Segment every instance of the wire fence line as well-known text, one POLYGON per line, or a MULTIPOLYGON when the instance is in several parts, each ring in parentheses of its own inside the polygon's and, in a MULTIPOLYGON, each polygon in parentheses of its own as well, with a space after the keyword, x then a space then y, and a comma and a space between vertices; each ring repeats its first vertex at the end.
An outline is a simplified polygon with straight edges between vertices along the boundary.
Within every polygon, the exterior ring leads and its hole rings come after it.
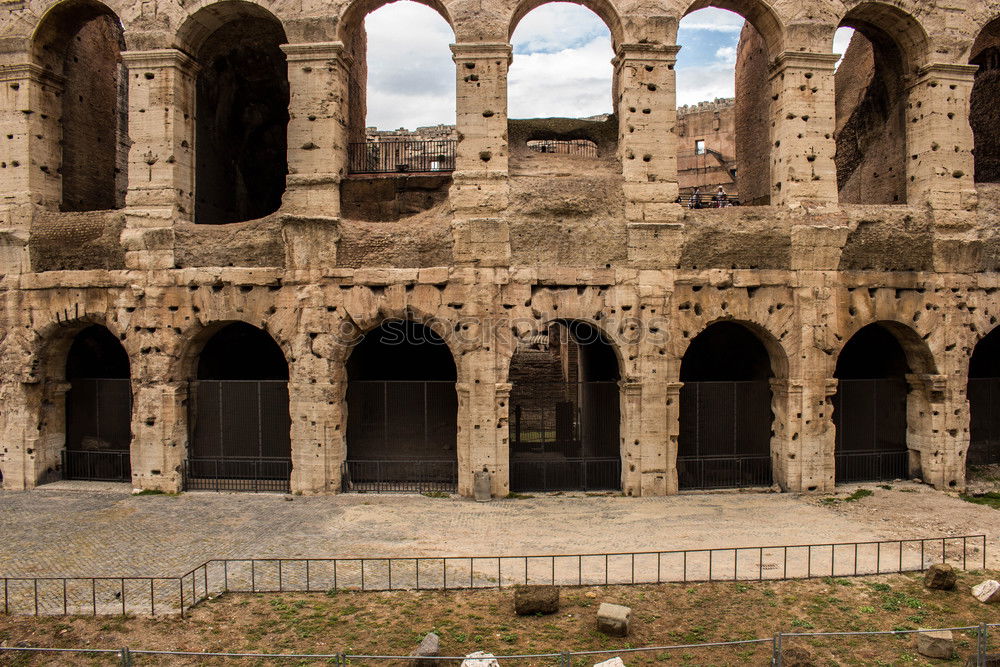
POLYGON ((870 575, 921 571, 935 563, 949 563, 962 569, 986 567, 986 535, 817 544, 711 548, 662 551, 558 555, 341 558, 261 558, 209 560, 178 577, 2 577, 3 613, 25 615, 145 615, 184 614, 203 600, 226 592, 269 593, 352 591, 433 590, 500 588, 522 585, 592 586, 729 581, 760 581, 870 575))
MULTIPOLYGON (((528 661, 536 665, 578 666, 613 656, 624 656, 657 653, 657 660, 670 659, 663 657, 678 651, 693 651, 706 652, 712 649, 736 650, 750 648, 757 652, 760 663, 781 667, 786 652, 795 641, 824 638, 906 636, 929 632, 951 631, 965 633, 975 639, 975 645, 965 664, 980 667, 995 664, 1000 658, 1000 654, 990 652, 991 629, 1000 625, 982 623, 974 626, 877 631, 800 632, 781 633, 765 638, 646 647, 525 654, 496 655, 492 658, 502 665, 528 661)), ((391 663, 442 665, 461 665, 470 656, 412 656, 336 653, 198 652, 117 648, 0 647, 0 654, 76 654, 93 657, 110 656, 124 667, 142 663, 144 657, 246 660, 301 661, 319 661, 338 666, 391 663)))

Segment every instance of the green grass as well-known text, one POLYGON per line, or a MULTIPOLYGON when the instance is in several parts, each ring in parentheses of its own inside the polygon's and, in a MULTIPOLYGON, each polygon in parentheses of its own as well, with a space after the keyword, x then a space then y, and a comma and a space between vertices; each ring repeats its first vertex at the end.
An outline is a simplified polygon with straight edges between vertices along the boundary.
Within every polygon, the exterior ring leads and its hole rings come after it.
POLYGON ((977 494, 961 494, 959 497, 968 502, 988 506, 996 509, 1000 509, 1000 492, 987 492, 989 493, 977 494))
POLYGON ((450 494, 446 492, 440 491, 429 491, 425 492, 421 492, 423 496, 431 498, 449 498, 450 494))
POLYGON ((842 502, 854 502, 866 497, 874 495, 874 491, 867 489, 859 489, 848 496, 842 499, 834 497, 827 497, 820 499, 821 504, 832 505, 842 502))
POLYGON ((179 493, 166 492, 161 490, 151 489, 145 489, 133 494, 135 496, 159 496, 176 497, 180 495, 179 493))

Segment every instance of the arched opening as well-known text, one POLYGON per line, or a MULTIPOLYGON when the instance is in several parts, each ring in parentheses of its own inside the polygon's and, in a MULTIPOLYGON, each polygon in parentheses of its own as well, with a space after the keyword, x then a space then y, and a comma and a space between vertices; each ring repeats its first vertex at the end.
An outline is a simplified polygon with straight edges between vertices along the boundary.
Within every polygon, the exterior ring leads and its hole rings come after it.
POLYGON ((34 61, 57 78, 57 92, 51 98, 43 95, 38 102, 52 101, 52 109, 34 109, 59 124, 48 137, 47 155, 38 157, 39 166, 49 178, 58 180, 62 211, 89 211, 123 208, 127 188, 128 134, 128 81, 121 58, 125 45, 121 21, 110 8, 95 0, 66 0, 52 7, 41 20, 33 38, 34 61))
POLYGON ((910 464, 907 443, 907 412, 909 388, 907 377, 911 370, 905 350, 895 335, 882 323, 866 325, 853 335, 840 352, 836 365, 837 391, 833 398, 833 421, 836 431, 835 459, 837 483, 891 480, 908 477, 910 464))
POLYGON ((430 327, 412 321, 390 320, 365 335, 352 351, 347 362, 347 456, 342 477, 344 491, 441 491, 452 492, 457 489, 457 418, 456 367, 449 347, 430 327))
POLYGON ((979 466, 1000 464, 1000 392, 1000 330, 994 329, 975 346, 970 360, 967 391, 970 413, 970 442, 966 462, 967 466, 979 466))
POLYGON ((974 177, 976 182, 984 182, 995 183, 1000 182, 1000 107, 996 104, 1000 91, 1000 19, 995 19, 985 26, 977 38, 971 51, 970 64, 978 65, 970 100, 970 122, 974 136, 974 177))
POLYGON ((65 448, 63 452, 63 476, 67 479, 114 481, 131 481, 130 453, 131 435, 131 390, 129 358, 120 341, 103 326, 94 325, 82 330, 73 340, 66 358, 65 374, 69 387, 65 395, 65 448))
POLYGON ((227 0, 197 11, 181 29, 182 41, 200 66, 196 83, 195 155, 195 223, 222 224, 257 219, 275 212, 280 207, 287 173, 286 132, 288 121, 289 88, 285 55, 279 47, 287 41, 281 22, 261 6, 238 0, 227 0))
POLYGON ((692 340, 681 362, 680 421, 677 462, 679 489, 728 488, 770 486, 773 481, 771 454, 772 424, 774 418, 770 380, 774 375, 768 350, 757 336, 744 325, 733 322, 718 322, 711 325, 692 340))
POLYGON ((603 8, 569 2, 531 2, 521 6, 512 19, 510 38, 513 56, 508 75, 508 92, 509 140, 511 157, 521 169, 535 166, 547 170, 556 165, 568 165, 600 157, 613 161, 616 155, 618 126, 614 112, 613 68, 615 19, 609 15, 602 19, 603 8))
POLYGON ((913 73, 926 46, 923 31, 913 19, 894 7, 876 2, 857 5, 843 19, 840 27, 854 29, 835 75, 836 115, 836 146, 835 161, 840 202, 855 204, 906 204, 906 164, 907 146, 905 112, 908 94, 905 81, 913 73))
MULTIPOLYGON (((740 126, 750 121, 749 117, 736 114, 737 67, 744 69, 753 65, 753 58, 739 57, 747 49, 746 42, 756 40, 762 50, 767 51, 757 31, 737 13, 713 6, 689 12, 679 23, 677 42, 682 45, 676 64, 677 89, 678 183, 682 203, 692 208, 709 208, 739 203, 741 190, 738 186, 737 151, 737 134, 747 131, 740 126)), ((762 133, 763 169, 767 170, 766 151, 769 96, 763 96, 755 112, 765 124, 754 130, 762 133)), ((741 95, 750 92, 745 86, 740 86, 741 95)), ((762 187, 767 185, 769 178, 765 177, 762 187)))
POLYGON ((290 491, 291 455, 288 385, 288 365, 282 350, 268 333, 244 322, 235 322, 213 329, 197 357, 197 380, 192 382, 189 409, 190 436, 184 486, 190 490, 264 491, 285 492, 290 491))
POLYGON ((509 378, 512 386, 509 409, 510 491, 621 490, 619 363, 613 346, 594 326, 576 321, 550 323, 545 333, 520 340, 510 365, 509 378))

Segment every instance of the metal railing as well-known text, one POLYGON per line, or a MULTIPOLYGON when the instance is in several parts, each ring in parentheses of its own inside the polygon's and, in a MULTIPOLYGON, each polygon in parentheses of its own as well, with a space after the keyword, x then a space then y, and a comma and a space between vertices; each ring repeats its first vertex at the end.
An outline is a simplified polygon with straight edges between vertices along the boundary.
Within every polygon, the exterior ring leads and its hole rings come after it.
POLYGON ((732 206, 739 206, 741 203, 737 195, 706 193, 698 193, 700 194, 683 195, 679 197, 676 202, 693 209, 710 208, 722 208, 732 206))
POLYGON ((844 482, 872 482, 908 478, 909 454, 907 450, 901 451, 839 451, 835 453, 835 481, 839 483, 844 482))
POLYGON ((130 450, 86 450, 64 449, 62 453, 62 466, 63 474, 66 479, 104 481, 131 481, 130 450))
POLYGON ((613 491, 621 489, 621 457, 613 457, 521 458, 511 457, 510 464, 511 490, 518 492, 570 491, 613 491))
POLYGON ((406 492, 443 492, 452 493, 457 491, 457 460, 404 459, 400 460, 381 459, 377 460, 347 460, 342 465, 342 491, 347 492, 373 492, 377 493, 406 492))
POLYGON ((677 456, 677 462, 679 486, 683 489, 714 489, 748 487, 770 487, 773 483, 771 456, 707 455, 705 456, 677 456))
POLYGON ((585 139, 579 139, 575 140, 529 140, 526 147, 531 151, 541 153, 556 154, 581 155, 587 157, 598 157, 598 148, 595 142, 585 139))
POLYGON ((348 169, 351 174, 399 173, 433 173, 454 171, 455 167, 457 140, 448 139, 422 141, 400 140, 350 143, 348 149, 348 169))
POLYGON ((183 481, 185 490, 233 491, 244 492, 267 492, 290 493, 291 459, 258 457, 192 457, 185 461, 183 467, 183 481))
MULTIPOLYGON (((710 649, 755 650, 774 667, 782 667, 786 648, 797 640, 815 640, 825 638, 906 636, 922 633, 947 631, 963 633, 976 643, 965 664, 983 667, 995 664, 999 656, 989 652, 989 639, 991 628, 998 628, 1000 624, 981 623, 975 626, 867 631, 778 633, 770 637, 689 644, 527 654, 493 655, 492 659, 501 664, 530 660, 532 664, 557 665, 561 667, 592 664, 594 660, 604 660, 614 656, 641 656, 645 654, 657 654, 651 658, 663 661, 659 654, 678 651, 706 651, 710 649)), ((0 646, 0 655, 38 654, 49 653, 58 655, 103 656, 114 657, 122 667, 132 667, 134 658, 145 656, 172 656, 188 658, 217 658, 292 661, 296 662, 321 660, 328 664, 344 667, 368 662, 398 664, 407 664, 462 665, 469 656, 425 656, 373 655, 338 653, 311 654, 307 653, 225 652, 178 651, 123 648, 58 648, 52 647, 0 646)), ((743 654, 740 662, 744 662, 747 656, 743 654)))
POLYGON ((225 592, 270 593, 300 592, 483 589, 498 589, 519 584, 536 585, 592 586, 725 581, 759 581, 887 574, 925 570, 930 564, 945 562, 964 569, 986 566, 986 535, 860 542, 563 555, 334 558, 211 559, 179 577, 2 577, 3 613, 34 615, 184 614, 207 597, 225 592))

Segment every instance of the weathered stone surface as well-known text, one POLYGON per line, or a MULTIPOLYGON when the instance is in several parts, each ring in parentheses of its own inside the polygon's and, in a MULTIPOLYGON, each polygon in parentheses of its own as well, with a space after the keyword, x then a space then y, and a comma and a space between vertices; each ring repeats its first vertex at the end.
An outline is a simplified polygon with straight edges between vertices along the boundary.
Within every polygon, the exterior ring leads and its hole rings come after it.
POLYGON ((599 663, 595 663, 593 667, 627 667, 623 661, 620 657, 614 657, 610 659, 599 663))
POLYGON ((601 603, 597 613, 597 621, 598 629, 607 634, 615 636, 627 636, 629 632, 630 628, 631 609, 626 606, 609 603, 601 603))
POLYGON ((515 613, 519 615, 550 614, 559 611, 560 595, 560 590, 558 586, 516 586, 514 594, 515 613))
POLYGON ((972 594, 975 598, 984 603, 995 603, 1000 601, 1000 582, 993 580, 987 580, 977 585, 972 588, 972 594))
POLYGON ((940 630, 936 631, 922 631, 917 634, 917 652, 927 657, 942 659, 950 659, 954 652, 955 647, 952 630, 940 630))
POLYGON ((465 660, 461 663, 461 667, 501 667, 499 661, 495 659, 494 655, 490 653, 481 651, 477 651, 467 655, 465 660))
POLYGON ((943 563, 941 564, 935 564, 929 567, 925 574, 924 581, 925 588, 940 590, 953 590, 957 581, 957 574, 954 568, 949 564, 943 563))
POLYGON ((805 647, 801 646, 790 646, 782 649, 782 663, 783 667, 818 667, 817 663, 814 659, 811 651, 805 647))
POLYGON ((439 664, 439 661, 431 659, 425 659, 440 656, 440 641, 439 637, 436 633, 430 632, 425 636, 416 650, 410 656, 415 657, 426 658, 419 660, 414 660, 410 661, 411 667, 420 667, 424 666, 435 667, 439 664))

